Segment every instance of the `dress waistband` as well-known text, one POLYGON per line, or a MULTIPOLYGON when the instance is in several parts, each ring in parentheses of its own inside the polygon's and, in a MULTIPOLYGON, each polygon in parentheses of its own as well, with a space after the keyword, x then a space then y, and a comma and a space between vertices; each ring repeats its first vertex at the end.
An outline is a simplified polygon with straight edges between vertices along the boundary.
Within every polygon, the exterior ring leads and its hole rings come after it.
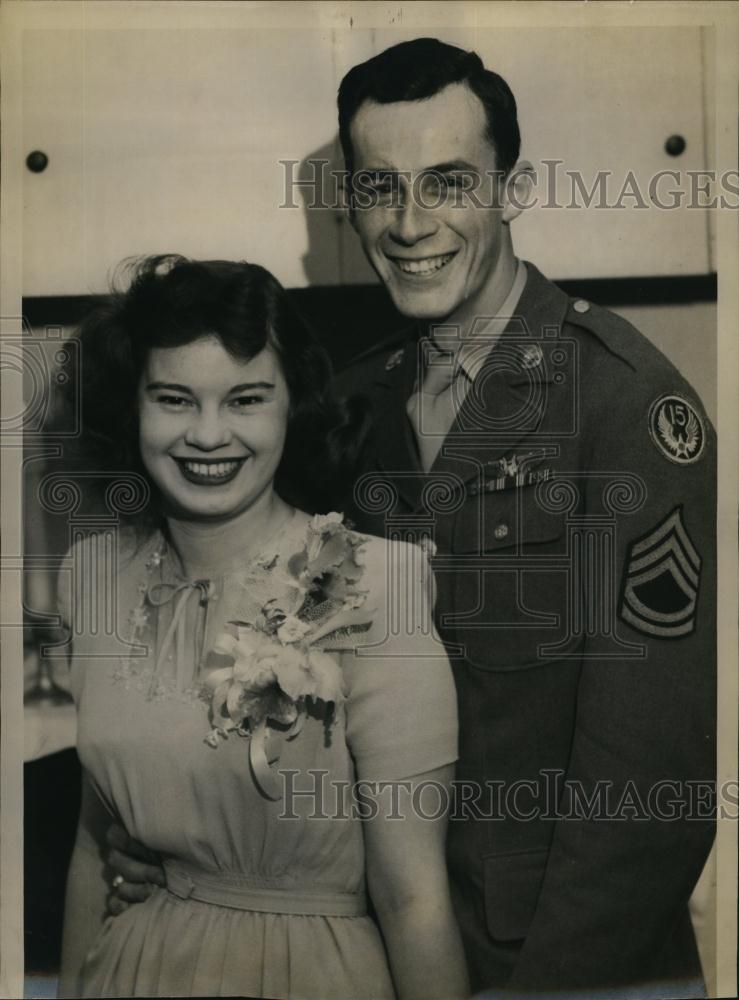
POLYGON ((205 872, 178 861, 165 861, 163 865, 165 873, 167 891, 180 899, 191 899, 220 906, 242 910, 276 914, 351 917, 365 916, 367 912, 365 893, 316 891, 295 887, 273 888, 256 885, 232 873, 205 872))

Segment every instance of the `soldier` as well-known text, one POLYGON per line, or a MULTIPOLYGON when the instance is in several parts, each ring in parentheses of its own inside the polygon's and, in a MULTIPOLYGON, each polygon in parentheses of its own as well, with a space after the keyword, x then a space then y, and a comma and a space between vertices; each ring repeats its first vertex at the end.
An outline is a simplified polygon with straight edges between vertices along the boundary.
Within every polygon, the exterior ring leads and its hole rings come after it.
POLYGON ((400 312, 416 322, 398 339, 364 355, 339 377, 344 393, 363 393, 371 402, 375 434, 371 466, 355 492, 356 518, 367 530, 434 533, 438 627, 453 661, 460 711, 457 818, 450 823, 448 862, 474 987, 529 991, 662 984, 668 995, 702 995, 701 975, 687 903, 713 841, 712 803, 691 801, 689 788, 709 794, 714 777, 715 623, 715 434, 695 393, 670 362, 625 320, 582 299, 572 300, 513 252, 510 226, 523 203, 528 164, 520 163, 515 99, 505 83, 473 54, 428 38, 393 47, 347 73, 339 92, 340 134, 348 169, 356 181, 352 221, 370 261, 400 312), (491 177, 497 199, 482 204, 491 177))
POLYGON ((624 320, 582 299, 572 300, 514 252, 510 228, 524 199, 528 164, 520 163, 515 99, 502 77, 484 68, 478 56, 432 39, 418 39, 387 50, 347 73, 339 92, 340 137, 353 185, 352 221, 367 256, 401 313, 414 322, 403 334, 362 355, 338 380, 343 393, 365 395, 374 421, 368 469, 355 490, 353 516, 364 530, 431 537, 435 551, 437 625, 454 667, 460 714, 459 793, 448 841, 449 867, 474 988, 523 992, 637 988, 668 996, 703 996, 702 978, 687 903, 713 841, 715 666, 715 437, 697 395, 665 357, 624 320))

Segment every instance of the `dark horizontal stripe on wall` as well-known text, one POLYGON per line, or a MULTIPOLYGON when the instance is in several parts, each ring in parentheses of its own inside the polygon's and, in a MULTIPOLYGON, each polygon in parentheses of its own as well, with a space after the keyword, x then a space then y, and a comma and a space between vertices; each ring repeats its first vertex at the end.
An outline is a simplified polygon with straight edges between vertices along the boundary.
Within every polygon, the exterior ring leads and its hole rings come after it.
POLYGON ((642 277, 575 279, 556 282, 566 293, 574 297, 581 297, 607 307, 647 305, 667 305, 715 301, 717 296, 717 275, 712 273, 677 277, 642 277))
MULTIPOLYGON (((378 285, 320 286, 291 289, 290 294, 297 308, 310 324, 338 367, 377 341, 384 339, 407 322, 394 308, 383 288, 378 285)), ((694 302, 715 301, 717 292, 717 274, 659 277, 563 280, 556 283, 572 297, 581 297, 605 306, 646 305, 669 305, 694 302)), ((79 322, 104 296, 73 296, 30 296, 23 301, 23 314, 32 327, 57 326, 70 327, 79 322)))
POLYGON ((104 300, 105 296, 66 295, 68 296, 36 296, 23 298, 23 316, 32 327, 59 326, 71 326, 78 322, 100 302, 104 300))

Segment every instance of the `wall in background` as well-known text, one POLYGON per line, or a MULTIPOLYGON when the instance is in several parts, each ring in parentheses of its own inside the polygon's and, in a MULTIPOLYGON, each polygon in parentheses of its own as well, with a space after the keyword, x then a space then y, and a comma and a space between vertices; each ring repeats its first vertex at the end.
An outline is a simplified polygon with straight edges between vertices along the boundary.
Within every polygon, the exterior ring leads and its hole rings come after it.
POLYGON ((652 341, 673 363, 691 384, 702 401, 711 421, 716 424, 717 414, 717 311, 715 302, 698 302, 675 305, 648 305, 618 306, 613 309, 634 325, 652 341))
MULTIPOLYGON (((296 193, 292 208, 284 208, 287 170, 303 180, 311 178, 310 158, 327 159, 327 170, 342 167, 336 143, 335 93, 347 68, 394 43, 418 35, 417 28, 275 30, 251 25, 247 7, 233 30, 188 26, 187 9, 180 8, 170 30, 146 26, 161 12, 125 7, 118 29, 92 27, 25 29, 23 40, 23 155, 39 148, 50 158, 43 173, 24 172, 23 281, 26 295, 69 295, 104 291, 114 266, 126 255, 175 251, 198 257, 249 258, 270 268, 287 287, 374 281, 353 233, 338 210, 307 210, 311 192, 296 193)), ((641 192, 658 171, 709 168, 713 120, 708 96, 713 64, 711 31, 695 27, 573 29, 453 27, 435 31, 441 39, 473 49, 507 78, 517 98, 525 154, 539 171, 538 198, 548 200, 550 176, 557 178, 557 199, 567 206, 573 199, 569 171, 578 171, 590 191, 600 170, 609 172, 605 202, 616 204, 631 171, 641 192), (675 158, 665 151, 665 140, 676 133, 685 139, 685 151, 675 158), (563 161, 548 172, 543 161, 563 161)), ((554 279, 708 273, 712 268, 711 219, 704 210, 665 210, 635 207, 637 199, 626 196, 620 208, 530 209, 515 224, 516 249, 554 279)), ((329 183, 324 191, 330 204, 339 196, 329 183)), ((659 189, 666 201, 669 181, 659 189)))

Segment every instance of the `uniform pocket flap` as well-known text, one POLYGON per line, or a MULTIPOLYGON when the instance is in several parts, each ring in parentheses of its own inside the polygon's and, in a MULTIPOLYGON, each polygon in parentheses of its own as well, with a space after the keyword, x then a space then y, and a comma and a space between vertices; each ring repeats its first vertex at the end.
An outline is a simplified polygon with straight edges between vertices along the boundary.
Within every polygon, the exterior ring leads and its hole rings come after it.
POLYGON ((563 537, 565 528, 562 514, 544 506, 535 487, 527 486, 469 497, 465 505, 464 516, 457 517, 452 544, 454 554, 479 554, 501 550, 520 549, 533 545, 555 542, 563 537))
POLYGON ((525 938, 534 916, 542 886, 549 852, 547 848, 543 848, 517 853, 484 857, 484 893, 487 927, 492 938, 501 941, 511 941, 525 938))

